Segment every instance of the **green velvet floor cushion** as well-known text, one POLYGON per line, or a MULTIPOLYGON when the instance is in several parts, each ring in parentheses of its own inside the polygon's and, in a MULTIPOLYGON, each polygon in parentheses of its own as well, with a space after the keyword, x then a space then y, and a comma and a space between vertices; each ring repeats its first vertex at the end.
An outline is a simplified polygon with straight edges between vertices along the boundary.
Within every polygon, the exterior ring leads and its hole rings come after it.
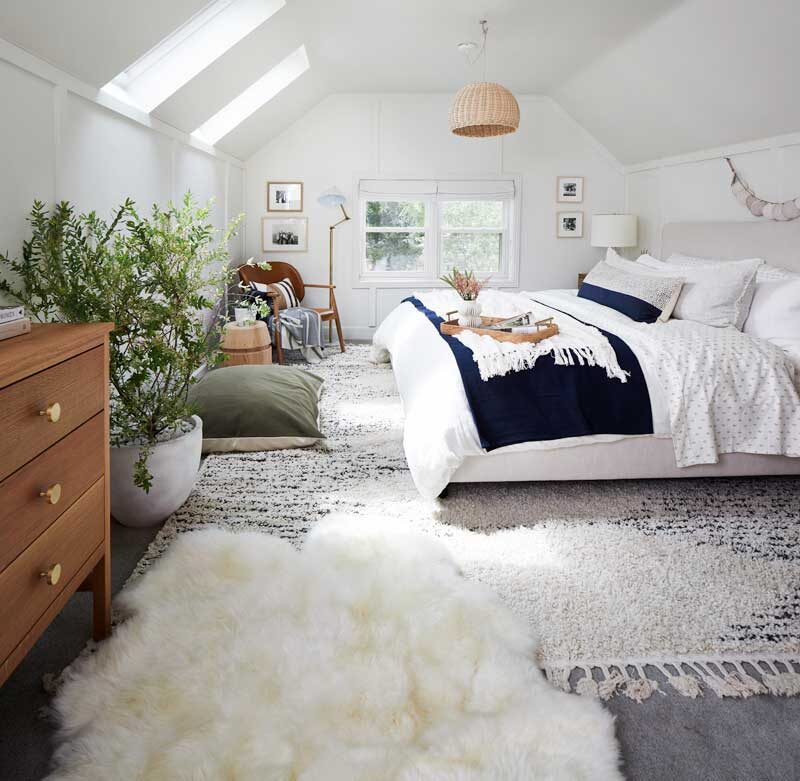
POLYGON ((203 452, 255 451, 309 446, 324 438, 319 429, 318 402, 323 382, 321 378, 295 367, 275 365, 251 366, 247 365, 222 368, 209 372, 191 388, 189 396, 203 422, 203 452))

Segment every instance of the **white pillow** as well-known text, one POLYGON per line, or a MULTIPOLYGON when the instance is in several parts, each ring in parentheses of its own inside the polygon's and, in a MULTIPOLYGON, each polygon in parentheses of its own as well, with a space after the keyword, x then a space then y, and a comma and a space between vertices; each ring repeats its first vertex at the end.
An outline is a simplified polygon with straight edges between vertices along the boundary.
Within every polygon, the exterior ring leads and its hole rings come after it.
POLYGON ((757 258, 738 261, 714 261, 707 263, 702 259, 673 255, 667 263, 646 255, 642 255, 638 262, 654 272, 665 275, 681 274, 686 280, 673 313, 674 318, 691 320, 717 327, 733 326, 741 330, 748 315, 755 290, 757 270, 764 262, 757 258))
POLYGON ((785 268, 774 266, 765 262, 758 270, 757 277, 757 285, 762 282, 790 278, 800 276, 797 272, 791 271, 785 268))
POLYGON ((744 333, 768 340, 785 349, 800 349, 800 275, 786 271, 785 275, 772 279, 766 279, 757 285, 749 315, 744 324, 744 333))

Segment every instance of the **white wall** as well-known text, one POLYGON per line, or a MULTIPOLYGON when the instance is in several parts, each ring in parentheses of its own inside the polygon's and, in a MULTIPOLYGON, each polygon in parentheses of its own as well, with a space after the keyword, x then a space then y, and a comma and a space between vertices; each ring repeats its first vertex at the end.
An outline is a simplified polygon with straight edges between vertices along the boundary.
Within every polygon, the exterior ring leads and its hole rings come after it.
MULTIPOLYGON (((0 125, 0 201, 0 251, 20 256, 22 241, 30 235, 26 219, 35 198, 50 204, 64 199, 73 202, 79 211, 95 210, 105 218, 130 195, 144 213, 154 202, 163 205, 170 199, 179 200, 189 188, 201 202, 216 200, 210 218, 217 228, 242 211, 244 186, 243 164, 224 155, 195 148, 179 132, 143 117, 127 116, 104 104, 93 89, 3 41, 0 50, 0 101, 5 119, 0 125)), ((244 246, 244 230, 231 246, 233 258, 240 261, 244 246)))
MULTIPOLYGON (((298 267, 306 281, 327 282, 328 227, 339 213, 317 205, 316 198, 321 191, 336 184, 347 196, 350 215, 356 217, 353 188, 358 175, 383 174, 388 176, 519 175, 522 180, 520 288, 575 287, 577 272, 588 270, 599 254, 589 246, 590 215, 594 212, 620 211, 624 204, 624 173, 620 164, 550 99, 538 96, 520 97, 521 121, 518 133, 494 139, 463 139, 448 131, 447 117, 452 95, 428 94, 348 95, 331 95, 246 162, 247 256, 287 261, 298 267), (265 188, 268 180, 304 181, 305 215, 309 221, 309 250, 305 253, 262 253, 261 248, 261 217, 265 215, 265 188), (556 211, 578 209, 586 212, 584 239, 556 239, 556 211), (585 176, 585 201, 579 205, 556 204, 556 176, 585 176)), ((336 230, 335 284, 345 331, 349 338, 369 338, 375 326, 411 289, 357 287, 353 272, 358 263, 355 219, 336 230)))
POLYGON ((800 196, 800 133, 789 136, 759 140, 726 148, 712 149, 690 155, 660 160, 629 167, 626 179, 627 209, 639 216, 639 247, 659 257, 661 230, 664 224, 671 222, 718 221, 745 221, 757 219, 735 199, 730 190, 731 174, 724 158, 729 156, 739 172, 758 195, 766 200, 781 201, 800 196))

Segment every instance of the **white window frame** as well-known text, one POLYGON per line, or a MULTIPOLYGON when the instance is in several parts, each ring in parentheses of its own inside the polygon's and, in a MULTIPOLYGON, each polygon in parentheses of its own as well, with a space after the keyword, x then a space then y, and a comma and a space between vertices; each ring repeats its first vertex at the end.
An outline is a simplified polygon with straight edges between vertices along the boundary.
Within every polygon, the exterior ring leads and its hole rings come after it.
MULTIPOLYGON (((438 204, 447 201, 482 200, 504 200, 504 224, 500 231, 495 228, 450 228, 447 232, 502 232, 504 237, 500 271, 490 275, 490 287, 518 287, 519 273, 521 196, 521 177, 514 175, 474 177, 438 177, 430 179, 438 185, 450 182, 514 182, 514 192, 511 198, 494 198, 490 195, 474 194, 420 195, 384 193, 364 196, 361 191, 361 182, 365 180, 390 182, 408 180, 410 178, 382 175, 359 176, 356 180, 354 190, 358 198, 358 237, 355 242, 356 256, 352 265, 354 273, 353 287, 372 288, 407 288, 415 286, 444 287, 440 279, 440 248, 443 229, 440 224, 438 204), (422 201, 425 205, 425 229, 426 237, 423 269, 418 271, 397 272, 381 271, 368 271, 365 266, 366 256, 366 202, 375 201, 422 201)), ((383 232, 409 232, 410 228, 385 228, 383 232)))
POLYGON ((471 200, 484 201, 499 200, 484 196, 454 196, 438 197, 436 210, 437 226, 437 251, 436 264, 439 276, 443 273, 440 249, 444 233, 489 233, 493 234, 500 233, 502 236, 500 268, 497 272, 490 272, 492 279, 496 276, 502 281, 509 277, 510 256, 512 247, 511 233, 512 234, 514 203, 515 199, 499 199, 503 204, 503 219, 501 227, 452 227, 448 228, 440 224, 440 210, 437 205, 449 202, 461 202, 471 200))
POLYGON ((432 219, 434 210, 429 196, 414 196, 406 195, 390 196, 380 196, 360 198, 359 209, 360 243, 359 275, 366 280, 373 279, 393 278, 397 277, 410 280, 423 280, 429 278, 435 266, 436 253, 431 251, 436 241, 435 230, 432 219), (425 250, 422 257, 424 267, 420 270, 400 272, 370 271, 366 269, 366 237, 368 232, 373 233, 423 233, 425 237, 425 250), (374 227, 366 225, 366 205, 368 201, 403 202, 422 202, 424 206, 425 216, 423 227, 374 227))

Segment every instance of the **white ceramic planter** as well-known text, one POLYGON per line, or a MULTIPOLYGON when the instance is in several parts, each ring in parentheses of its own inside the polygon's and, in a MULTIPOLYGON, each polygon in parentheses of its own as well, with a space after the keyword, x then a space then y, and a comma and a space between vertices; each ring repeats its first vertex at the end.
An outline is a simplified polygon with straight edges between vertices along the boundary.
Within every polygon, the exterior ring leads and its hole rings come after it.
POLYGON ((461 300, 458 309, 459 314, 458 325, 465 327, 479 327, 482 323, 480 315, 482 310, 482 305, 476 300, 461 300))
POLYGON ((202 420, 196 415, 191 419, 194 426, 192 430, 176 438, 156 444, 148 460, 148 468, 153 476, 153 484, 148 494, 133 483, 134 466, 139 456, 139 448, 135 446, 111 448, 110 467, 111 515, 123 525, 138 527, 154 525, 164 520, 184 503, 195 483, 200 464, 202 445, 202 420))

